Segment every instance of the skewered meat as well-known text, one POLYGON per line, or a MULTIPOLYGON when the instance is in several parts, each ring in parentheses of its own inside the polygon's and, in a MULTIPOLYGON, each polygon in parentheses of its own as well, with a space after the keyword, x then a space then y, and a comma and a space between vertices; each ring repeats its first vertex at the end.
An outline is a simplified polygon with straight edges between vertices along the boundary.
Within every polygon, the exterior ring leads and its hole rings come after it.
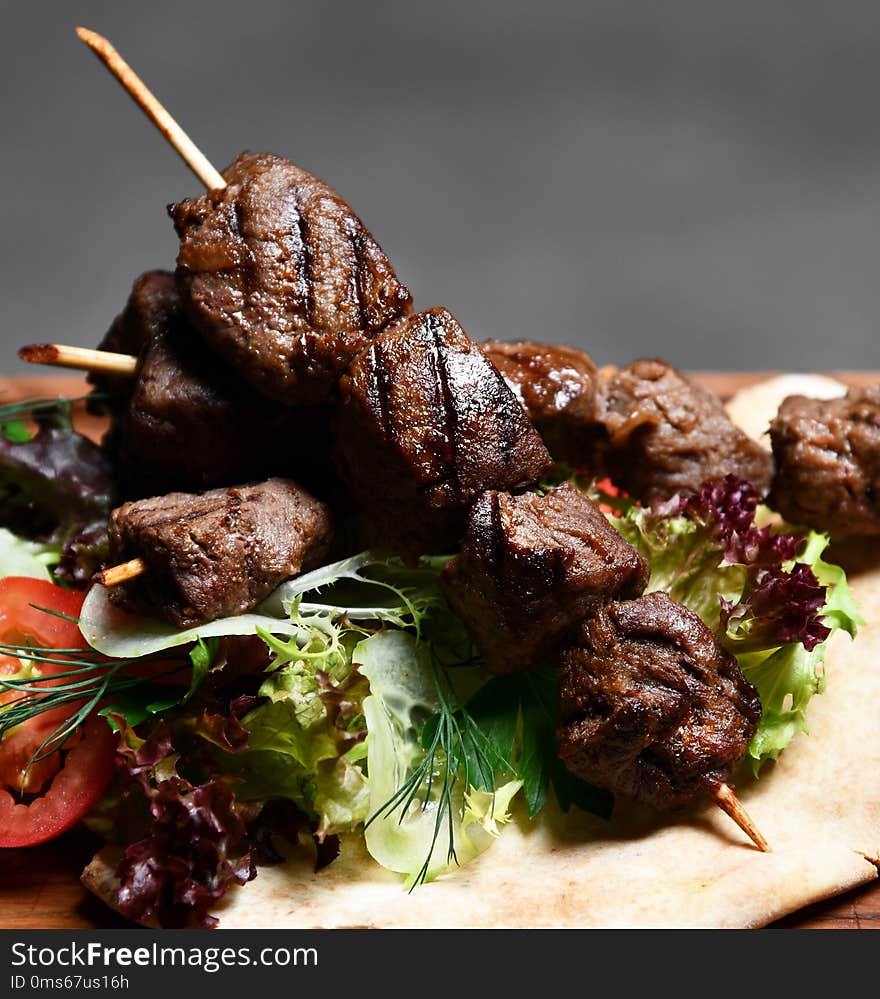
POLYGON ((208 352, 184 315, 173 273, 152 270, 137 278, 127 303, 101 344, 101 349, 140 355, 135 377, 90 375, 97 388, 111 393, 113 422, 105 446, 116 458, 125 496, 150 496, 174 489, 193 490, 256 479, 274 472, 305 478, 309 483, 330 477, 331 425, 332 412, 327 406, 295 410, 269 401, 242 383, 235 373, 208 352))
POLYGON ((880 385, 868 388, 851 389, 845 397, 825 400, 810 399, 803 396, 792 396, 784 400, 770 426, 770 436, 777 469, 768 502, 788 520, 836 535, 880 535, 880 385))
POLYGON ((327 507, 291 481, 274 478, 263 483, 214 490, 198 495, 177 493, 126 503, 112 512, 110 522, 111 561, 117 563, 141 557, 149 567, 143 575, 109 589, 111 600, 122 608, 159 616, 182 628, 250 610, 284 580, 323 563, 331 542, 331 522, 327 507))
POLYGON ((177 274, 188 313, 209 347, 231 365, 260 393, 286 404, 309 405, 327 403, 335 396, 338 380, 351 360, 379 330, 411 312, 411 294, 397 279, 381 249, 345 201, 322 182, 284 159, 268 154, 243 154, 224 173, 229 186, 177 204, 170 211, 181 241, 177 274))
POLYGON ((597 421, 595 404, 597 373, 596 366, 588 355, 569 346, 553 346, 524 341, 512 343, 488 341, 479 345, 483 353, 499 370, 526 410, 532 422, 541 435, 552 457, 578 467, 596 465, 595 449, 602 435, 602 425, 597 421))
POLYGON ((492 672, 506 673, 555 659, 566 635, 604 601, 640 596, 650 575, 647 561, 615 531, 598 507, 573 485, 565 483, 542 496, 532 493, 514 496, 494 491, 484 492, 470 510, 462 552, 445 566, 441 580, 448 602, 470 632, 492 672))
POLYGON ((128 495, 145 496, 172 489, 195 490, 256 479, 274 472, 294 474, 311 482, 331 474, 322 466, 330 452, 332 410, 327 407, 292 409, 271 402, 240 383, 234 373, 208 355, 187 324, 177 314, 167 329, 157 331, 143 352, 129 403, 119 422, 118 458, 128 495))
POLYGON ((610 375, 599 388, 598 411, 608 433, 606 467, 614 483, 639 499, 667 498, 680 491, 698 491, 703 482, 732 474, 753 484, 763 495, 769 487, 772 468, 771 456, 735 426, 727 416, 719 399, 663 361, 642 359, 610 375))
POLYGON ((732 767, 743 757, 762 713, 756 690, 745 680, 734 657, 722 649, 711 632, 694 613, 662 593, 656 591, 637 600, 607 604, 583 624, 578 643, 562 655, 560 670, 558 741, 562 760, 572 773, 593 784, 659 809, 676 808, 707 789, 708 783, 726 780, 732 767))
POLYGON ((469 506, 484 489, 519 490, 534 484, 552 466, 551 458, 523 409, 495 367, 487 361, 447 310, 436 309, 408 318, 378 336, 352 363, 349 373, 341 379, 342 403, 338 419, 337 452, 339 470, 368 522, 372 537, 410 559, 457 544, 469 506))

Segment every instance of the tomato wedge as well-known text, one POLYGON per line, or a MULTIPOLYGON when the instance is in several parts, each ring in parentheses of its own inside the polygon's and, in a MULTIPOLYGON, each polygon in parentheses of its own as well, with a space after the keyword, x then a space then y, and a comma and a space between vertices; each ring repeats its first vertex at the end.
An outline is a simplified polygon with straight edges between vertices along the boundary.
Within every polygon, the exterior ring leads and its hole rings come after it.
MULTIPOLYGON (((27 642, 35 646, 57 648, 87 648, 77 624, 38 608, 43 608, 78 619, 85 597, 84 591, 66 591, 49 581, 22 577, 5 577, 0 580, 0 643, 27 642)), ((58 673, 64 667, 47 667, 58 673)))
POLYGON ((63 764, 46 791, 28 804, 17 803, 8 789, 0 789, 0 847, 18 847, 35 845, 51 839, 70 829, 97 803, 114 772, 116 738, 104 718, 93 716, 84 723, 81 738, 66 754, 63 764))
MULTIPOLYGON (((114 773, 116 739, 105 719, 95 716, 90 717, 62 748, 29 769, 24 789, 28 799, 20 801, 23 777, 30 759, 54 729, 77 709, 75 703, 34 717, 11 730, 0 743, 0 847, 20 847, 38 844, 58 836, 77 823, 96 804, 114 773)), ((18 577, 0 578, 0 642, 10 645, 23 644, 52 649, 81 649, 87 646, 75 623, 46 610, 77 618, 85 596, 82 592, 67 591, 47 581, 18 577)), ((14 656, 4 655, 0 657, 0 674, 17 673, 20 663, 14 656)), ((68 668, 65 664, 40 663, 38 667, 42 677, 58 675, 68 668)), ((9 700, 21 695, 8 691, 0 695, 0 712, 9 700)), ((63 681, 46 680, 47 685, 63 681)))

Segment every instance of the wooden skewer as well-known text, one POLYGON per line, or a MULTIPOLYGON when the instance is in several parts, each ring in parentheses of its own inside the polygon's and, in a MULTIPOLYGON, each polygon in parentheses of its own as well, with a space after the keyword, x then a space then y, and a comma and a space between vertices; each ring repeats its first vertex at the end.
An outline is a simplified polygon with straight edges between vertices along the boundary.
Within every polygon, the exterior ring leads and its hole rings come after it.
POLYGON ((128 581, 146 573, 148 569, 146 562, 139 557, 98 572, 92 577, 92 581, 101 585, 109 587, 115 586, 128 581))
POLYGON ((222 189, 227 186, 225 180, 130 67, 106 38, 84 27, 77 27, 76 34, 95 53, 154 124, 209 191, 222 189))
POLYGON ((132 355, 57 344, 30 344, 19 349, 18 356, 26 362, 122 376, 134 376, 137 367, 138 359, 132 355))
POLYGON ((708 781, 708 792, 719 807, 731 818, 762 852, 768 853, 772 851, 767 841, 748 814, 731 787, 727 783, 719 781, 708 781))

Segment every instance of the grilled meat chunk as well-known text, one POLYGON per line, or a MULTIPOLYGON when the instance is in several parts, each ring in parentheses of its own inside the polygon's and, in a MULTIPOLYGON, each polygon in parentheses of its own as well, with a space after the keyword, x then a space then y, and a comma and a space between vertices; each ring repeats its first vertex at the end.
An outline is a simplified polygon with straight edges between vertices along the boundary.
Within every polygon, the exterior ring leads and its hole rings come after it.
POLYGON ((732 423, 718 398, 663 361, 643 359, 609 375, 599 388, 597 412, 607 431, 606 467, 614 483, 638 499, 667 498, 680 491, 698 491, 704 482, 732 474, 753 484, 763 495, 769 487, 772 470, 772 457, 732 423))
POLYGON ((177 275, 187 311, 209 347, 237 370, 261 394, 287 404, 309 405, 327 403, 335 396, 339 378, 357 352, 364 348, 378 331, 411 311, 411 295, 396 277, 385 255, 347 203, 322 182, 284 159, 271 155, 242 153, 224 173, 229 186, 180 203, 169 210, 180 238, 177 275))
POLYGON ((265 399, 240 380, 235 373, 207 351, 183 313, 173 273, 152 270, 137 279, 125 308, 101 343, 101 349, 139 355, 139 367, 134 377, 90 375, 97 388, 111 394, 112 426, 104 443, 117 462, 118 475, 126 497, 153 496, 169 490, 196 490, 255 479, 274 473, 291 474, 315 483, 331 475, 331 408, 292 409, 265 399))
POLYGON ((558 738, 562 760, 574 775, 627 798, 664 810, 679 807, 708 788, 712 781, 726 780, 732 767, 744 756, 761 716, 761 704, 754 688, 745 680, 734 657, 721 648, 713 634, 694 613, 662 593, 654 592, 635 600, 608 604, 584 622, 577 644, 562 655, 560 670, 558 738))
POLYGON ((239 382, 234 373, 206 353, 200 341, 177 313, 168 327, 156 332, 142 354, 129 404, 120 418, 117 437, 120 472, 129 496, 153 495, 166 490, 197 490, 256 479, 272 473, 295 474, 311 482, 330 472, 332 410, 327 407, 293 409, 271 402, 239 382))
POLYGON ((494 366, 486 360, 447 310, 436 309, 410 317, 381 334, 356 358, 341 381, 342 401, 338 418, 337 457, 339 470, 367 521, 372 540, 390 546, 410 561, 427 551, 447 550, 460 539, 469 506, 484 489, 519 490, 534 484, 552 465, 548 452, 523 409, 494 366))
POLYGON ((569 346, 554 346, 525 341, 515 342, 488 341, 479 345, 482 352, 499 370, 526 410, 532 422, 541 435, 552 457, 578 467, 595 467, 597 442, 602 438, 603 427, 596 419, 596 394, 597 368, 588 355, 569 346))
POLYGON ((845 397, 825 400, 810 399, 803 396, 791 396, 784 401, 769 427, 776 470, 768 502, 788 520, 839 536, 853 535, 880 536, 880 390, 879 386, 850 390, 845 397))
POLYGON ((440 582, 450 606, 467 627, 492 673, 507 673, 555 659, 567 635, 604 601, 640 596, 650 575, 647 561, 615 531, 598 507, 573 485, 565 483, 542 496, 532 493, 515 496, 495 491, 483 492, 470 510, 462 551, 445 566, 440 582))
POLYGON ((111 561, 118 563, 140 557, 148 564, 145 574, 110 589, 111 600, 122 608, 165 618, 179 628, 249 611, 283 581, 323 562, 332 539, 329 509, 292 481, 274 478, 262 483, 213 490, 199 495, 177 493, 126 503, 112 512, 110 522, 111 561))

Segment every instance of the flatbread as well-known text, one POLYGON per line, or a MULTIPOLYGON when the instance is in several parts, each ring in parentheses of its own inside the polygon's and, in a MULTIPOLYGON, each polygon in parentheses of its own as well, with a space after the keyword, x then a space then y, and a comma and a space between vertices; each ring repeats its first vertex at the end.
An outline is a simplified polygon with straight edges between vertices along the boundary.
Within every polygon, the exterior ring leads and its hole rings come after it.
MULTIPOLYGON (((369 859, 359 837, 344 839, 340 858, 316 875, 304 857, 292 857, 282 866, 262 868, 255 882, 230 891, 215 910, 222 928, 390 927, 739 928, 763 926, 784 915, 877 878, 880 859, 880 605, 880 542, 833 553, 851 570, 850 581, 866 622, 855 642, 839 632, 831 642, 826 659, 827 690, 808 705, 809 734, 798 735, 776 763, 766 765, 759 780, 740 777, 736 792, 774 850, 762 854, 718 808, 707 802, 665 817, 627 803, 619 803, 611 823, 575 811, 565 816, 548 808, 533 822, 519 814, 490 849, 457 871, 407 894, 398 878, 369 859)), ((115 855, 105 850, 83 872, 86 886, 113 905, 115 855)))

